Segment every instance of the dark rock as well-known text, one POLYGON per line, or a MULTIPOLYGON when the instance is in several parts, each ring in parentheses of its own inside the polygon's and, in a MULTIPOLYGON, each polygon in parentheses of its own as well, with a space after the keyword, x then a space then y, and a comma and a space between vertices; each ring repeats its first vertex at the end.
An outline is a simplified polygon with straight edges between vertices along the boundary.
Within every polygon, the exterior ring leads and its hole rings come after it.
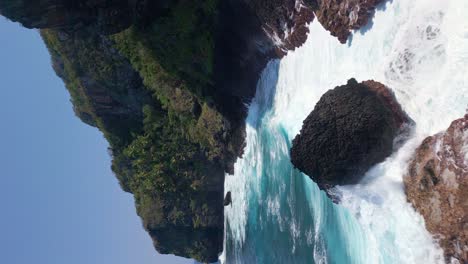
POLYGON ((435 237, 444 251, 447 263, 453 263, 452 258, 457 260, 461 263, 468 263, 468 144, 468 114, 465 117, 454 121, 446 131, 426 138, 417 149, 409 166, 408 172, 404 177, 405 190, 408 200, 424 218, 426 227, 435 237))
MULTIPOLYGON (((245 128, 246 106, 255 94, 256 85, 261 72, 270 59, 283 57, 287 51, 299 47, 306 41, 309 23, 314 19, 314 12, 319 6, 315 0, 231 0, 194 3, 190 1, 106 0, 72 1, 62 0, 0 0, 0 14, 29 28, 39 28, 52 56, 53 69, 64 81, 71 95, 76 114, 86 123, 99 128, 110 142, 113 159, 113 168, 124 190, 135 193, 137 210, 158 251, 196 259, 205 262, 216 261, 218 253, 222 250, 224 227, 223 201, 225 172, 233 174, 235 161, 242 153, 245 143, 245 128), (159 129, 170 127, 168 120, 184 120, 183 124, 191 124, 183 131, 196 131, 197 138, 189 140, 184 137, 174 137, 184 142, 174 142, 166 138, 154 137, 152 144, 160 143, 167 147, 178 146, 193 146, 190 159, 180 148, 173 151, 172 156, 160 159, 176 160, 178 165, 171 165, 164 178, 177 178, 177 187, 175 191, 149 193, 132 190, 129 183, 139 171, 132 164, 132 160, 122 156, 126 147, 145 131, 143 106, 148 106, 147 113, 157 116, 159 129), (136 193, 147 198, 144 204, 140 204, 136 193), (116 40, 119 36, 121 45, 117 48, 116 40), (191 21, 182 26, 178 21, 191 21), (137 64, 144 60, 144 67, 137 64)), ((148 146, 141 156, 157 156, 156 146, 148 146)), ((320 5, 321 10, 333 10, 338 3, 328 6, 320 5)), ((141 184, 132 184, 137 190, 141 184)))
MULTIPOLYGON (((293 0, 267 1, 260 0, 248 1, 227 0, 214 3, 215 12, 201 4, 178 1, 98 0, 84 1, 46 0, 42 1, 24 0, 5 0, 0 3, 0 14, 29 28, 39 28, 51 55, 54 70, 64 81, 71 95, 75 112, 82 121, 100 129, 109 141, 113 163, 112 167, 123 189, 135 194, 137 213, 142 219, 144 227, 152 237, 156 249, 162 253, 194 258, 203 262, 215 262, 222 248, 224 228, 223 200, 225 171, 233 174, 234 163, 244 148, 246 105, 254 96, 258 77, 269 60, 283 56, 287 50, 300 46, 306 39, 307 24, 314 16, 306 3, 298 9, 293 0), (150 142, 138 159, 147 163, 142 157, 158 155, 158 148, 169 149, 175 145, 191 146, 192 151, 187 153, 172 151, 177 161, 166 167, 165 175, 154 176, 152 170, 144 173, 166 183, 175 183, 175 189, 166 188, 164 192, 152 186, 141 192, 141 184, 134 180, 136 174, 143 174, 142 168, 136 167, 132 157, 127 156, 125 150, 139 136, 145 133, 148 138, 148 123, 144 126, 143 107, 156 118, 158 128, 173 130, 171 138, 162 138, 164 133, 151 134, 150 142), (169 114, 173 121, 178 119, 197 127, 187 127, 185 131, 197 131, 198 138, 191 141, 177 136, 178 131, 169 127, 169 114), (171 28, 182 15, 189 16, 191 23, 180 28, 171 28), (143 59, 147 62, 144 67, 156 67, 157 71, 147 71, 137 63, 143 59), (132 57, 136 48, 146 54, 141 58, 132 57), (160 98, 164 98, 166 105, 162 108, 160 98), (273 34, 280 37, 281 46, 273 34), (186 56, 174 58, 175 53, 186 56), (204 71, 213 65, 213 71, 204 71), (192 41, 183 38, 188 35, 192 41)), ((161 165, 174 157, 159 157, 148 168, 153 168, 154 163, 161 165)), ((228 195, 226 202, 231 203, 228 195)))
POLYGON ((224 199, 224 206, 227 206, 231 204, 232 202, 231 190, 230 192, 229 190, 226 194, 225 198, 224 199))
POLYGON ((314 109, 306 119, 300 132, 293 141, 293 145, 291 149, 291 160, 294 166, 311 177, 318 185, 322 189, 326 190, 336 185, 356 184, 368 169, 377 163, 381 162, 393 152, 395 145, 395 140, 412 122, 408 116, 404 113, 391 91, 382 84, 372 81, 359 83, 354 79, 350 79, 346 85, 340 86, 325 93, 316 105, 314 109))

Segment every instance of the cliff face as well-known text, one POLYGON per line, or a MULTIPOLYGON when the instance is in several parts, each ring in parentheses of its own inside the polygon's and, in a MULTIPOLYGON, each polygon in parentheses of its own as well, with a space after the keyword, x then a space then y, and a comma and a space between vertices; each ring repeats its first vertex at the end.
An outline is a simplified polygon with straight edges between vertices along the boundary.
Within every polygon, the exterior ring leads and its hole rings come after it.
POLYGON ((461 263, 468 263, 468 135, 468 114, 465 117, 454 121, 445 132, 426 138, 415 152, 414 158, 409 167, 408 174, 404 177, 405 189, 408 199, 418 212, 424 217, 427 229, 436 237, 445 253, 447 263, 451 263, 452 258, 456 259, 461 263))
POLYGON ((214 261, 222 245, 223 223, 223 180, 224 152, 228 153, 226 139, 220 138, 220 130, 230 132, 227 127, 229 123, 215 110, 189 92, 182 81, 174 79, 152 60, 147 62, 147 67, 154 67, 151 72, 157 72, 158 77, 150 76, 138 68, 119 51, 118 41, 130 41, 126 35, 109 37, 89 31, 70 34, 44 28, 41 33, 51 53, 54 68, 59 76, 63 79, 71 95, 75 112, 84 122, 97 127, 102 131, 109 142, 113 157, 112 167, 123 189, 134 194, 138 213, 141 217, 145 228, 153 238, 156 249, 160 252, 196 258, 202 261, 214 261))
POLYGON ((244 144, 246 105, 254 95, 258 77, 269 59, 280 57, 304 43, 308 34, 307 24, 314 19, 313 11, 321 5, 312 0, 209 0, 198 2, 186 0, 169 1, 127 0, 100 0, 78 1, 52 0, 2 0, 0 4, 0 14, 29 28, 38 28, 51 54, 54 69, 64 81, 70 93, 76 115, 86 123, 100 129, 108 140, 113 158, 112 167, 123 189, 134 194, 137 210, 158 251, 196 259, 203 262, 215 261, 222 249, 224 222, 223 215, 224 172, 232 173, 235 160, 241 155, 244 144))
POLYGON ((76 35, 47 29, 40 32, 48 47, 52 60, 52 65, 58 76, 64 80, 71 95, 72 101, 76 115, 89 125, 102 127, 105 131, 117 133, 116 137, 129 139, 132 132, 137 133, 142 129, 143 114, 142 110, 143 106, 151 101, 150 93, 146 91, 139 75, 132 67, 128 60, 114 49, 112 42, 107 37, 93 33, 76 35))
POLYGON ((70 93, 75 112, 84 122, 100 129, 108 140, 113 158, 112 168, 124 190, 134 194, 138 213, 141 217, 145 228, 153 239, 155 247, 159 252, 194 258, 203 262, 216 261, 222 249, 224 224, 223 215, 224 172, 233 172, 233 164, 242 151, 244 143, 244 118, 246 114, 245 104, 254 96, 257 77, 268 60, 276 56, 274 44, 264 31, 255 11, 242 1, 205 1, 201 4, 190 1, 159 1, 157 5, 149 1, 97 1, 70 2, 66 1, 5 1, 0 4, 0 13, 31 28, 41 28, 41 34, 50 51, 54 70, 64 81, 70 93))

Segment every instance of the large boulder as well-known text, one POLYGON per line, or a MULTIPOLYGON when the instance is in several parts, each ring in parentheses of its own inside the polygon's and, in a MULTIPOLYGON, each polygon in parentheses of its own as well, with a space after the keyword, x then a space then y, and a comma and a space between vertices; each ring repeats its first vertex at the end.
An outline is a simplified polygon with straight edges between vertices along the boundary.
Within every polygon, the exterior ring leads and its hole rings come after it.
POLYGON ((340 86, 324 94, 308 117, 304 120, 302 129, 293 141, 293 145, 291 149, 291 160, 294 166, 311 177, 318 185, 322 189, 326 190, 336 185, 356 184, 371 166, 382 161, 391 154, 404 134, 407 134, 412 122, 398 103, 393 93, 386 87, 378 82, 370 81, 359 83, 354 79, 350 79, 346 85, 340 86))
POLYGON ((436 237, 444 251, 448 263, 453 263, 452 259, 457 259, 461 263, 468 263, 468 114, 464 117, 453 122, 447 131, 427 138, 422 143, 416 150, 414 157, 409 166, 408 173, 404 176, 405 190, 408 200, 425 219, 426 228, 436 237))

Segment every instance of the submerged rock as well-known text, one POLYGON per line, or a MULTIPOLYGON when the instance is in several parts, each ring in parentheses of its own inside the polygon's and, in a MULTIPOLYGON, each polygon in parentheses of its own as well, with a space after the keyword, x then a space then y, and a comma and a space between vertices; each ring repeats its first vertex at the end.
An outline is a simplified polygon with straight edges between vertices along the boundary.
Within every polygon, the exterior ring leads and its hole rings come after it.
POLYGON ((224 206, 227 206, 231 204, 232 202, 232 198, 231 193, 229 190, 226 194, 226 195, 224 199, 224 206))
POLYGON ((346 85, 340 86, 324 94, 308 117, 304 120, 302 129, 293 141, 293 145, 291 149, 291 160, 295 167, 307 174, 317 183, 320 188, 326 190, 336 185, 356 184, 371 166, 381 162, 393 152, 394 148, 398 146, 399 138, 408 133, 412 121, 401 108, 391 90, 378 82, 370 81, 359 83, 354 79, 350 79, 346 85))
POLYGON ((426 228, 436 237, 444 251, 448 263, 455 259, 462 263, 468 263, 468 114, 465 117, 454 121, 445 132, 426 138, 417 149, 409 166, 408 172, 404 178, 405 190, 408 200, 425 219, 426 228))

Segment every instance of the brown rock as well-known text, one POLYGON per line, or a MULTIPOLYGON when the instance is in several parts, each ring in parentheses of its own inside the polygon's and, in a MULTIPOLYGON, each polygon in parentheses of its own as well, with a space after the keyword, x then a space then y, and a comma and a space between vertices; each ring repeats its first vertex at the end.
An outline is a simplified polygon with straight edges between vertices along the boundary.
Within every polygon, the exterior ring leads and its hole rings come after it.
POLYGON ((396 125, 399 129, 404 129, 405 124, 411 123, 409 116, 404 112, 401 106, 396 99, 395 95, 389 88, 382 84, 373 80, 369 80, 362 83, 370 90, 376 93, 381 100, 386 106, 386 107, 390 109, 393 114, 393 118, 396 125))
POLYGON ((404 177, 405 189, 408 200, 425 219, 426 227, 438 240, 444 251, 447 263, 454 257, 461 263, 468 263, 468 114, 466 117, 453 121, 447 131, 427 138, 422 143, 416 151, 414 158, 410 164, 408 172, 404 177))
POLYGON ((369 19, 373 14, 374 8, 384 0, 321 0, 319 2, 319 6, 315 13, 318 20, 323 26, 326 29, 334 36, 338 38, 341 43, 346 43, 351 30, 356 30, 367 24, 369 19))

